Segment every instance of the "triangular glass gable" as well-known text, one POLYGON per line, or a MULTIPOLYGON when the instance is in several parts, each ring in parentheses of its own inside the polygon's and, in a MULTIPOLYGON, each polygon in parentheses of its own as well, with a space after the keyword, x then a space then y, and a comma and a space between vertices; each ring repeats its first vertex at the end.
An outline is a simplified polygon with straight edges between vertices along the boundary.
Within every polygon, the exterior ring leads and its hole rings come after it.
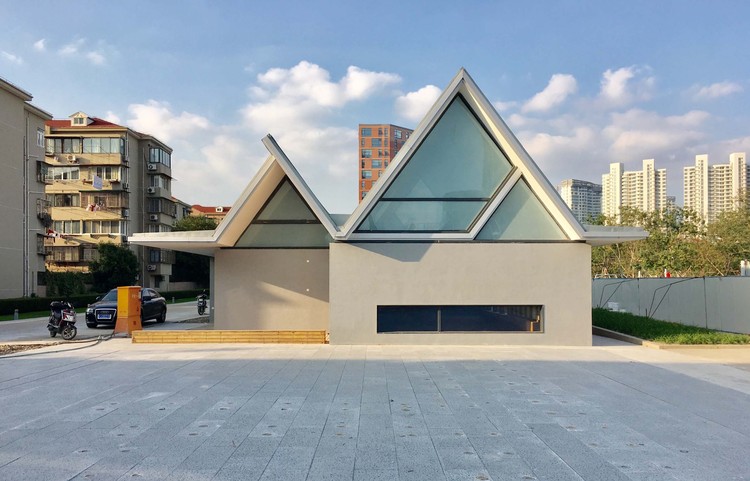
POLYGON ((328 247, 332 239, 327 231, 286 176, 236 243, 234 247, 279 248, 328 247))
POLYGON ((460 94, 451 103, 421 144, 410 158, 358 228, 357 232, 464 232, 468 230, 513 168, 510 162, 479 121, 460 94))
POLYGON ((480 240, 568 240, 561 229, 533 192, 524 179, 520 179, 503 200, 489 219, 475 239, 480 240))
POLYGON ((285 178, 272 196, 256 217, 256 220, 274 221, 289 220, 304 220, 317 221, 318 219, 298 193, 294 188, 288 178, 285 178))

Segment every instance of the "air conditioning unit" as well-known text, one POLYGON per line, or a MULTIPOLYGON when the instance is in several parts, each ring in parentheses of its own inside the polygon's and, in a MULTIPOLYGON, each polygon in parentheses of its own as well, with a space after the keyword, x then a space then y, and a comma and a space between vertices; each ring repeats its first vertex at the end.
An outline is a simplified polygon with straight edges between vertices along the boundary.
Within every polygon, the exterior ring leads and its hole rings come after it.
POLYGON ((156 271, 157 266, 152 264, 150 264, 147 266, 147 270, 150 271, 156 271))
POLYGON ((77 162, 77 157, 74 155, 67 155, 67 161, 71 163, 73 163, 77 162))
POLYGON ((149 171, 153 171, 157 170, 157 165, 155 164, 149 164, 148 163, 147 168, 149 171))
POLYGON ((156 192, 156 188, 154 187, 148 187, 147 189, 147 193, 150 194, 154 194, 156 192))
POLYGON ((126 218, 129 217, 129 209, 123 209, 122 214, 122 216, 126 218))
POLYGON ((159 219, 159 218, 158 214, 150 214, 149 216, 149 220, 152 221, 158 221, 159 219))

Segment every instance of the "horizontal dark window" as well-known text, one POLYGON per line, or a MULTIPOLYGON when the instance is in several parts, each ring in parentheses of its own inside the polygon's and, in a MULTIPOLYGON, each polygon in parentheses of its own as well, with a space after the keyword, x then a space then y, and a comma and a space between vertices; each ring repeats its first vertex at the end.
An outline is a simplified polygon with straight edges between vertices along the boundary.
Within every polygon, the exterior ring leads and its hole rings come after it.
POLYGON ((434 306, 378 306, 378 332, 419 331, 417 332, 428 331, 430 332, 438 330, 438 307, 434 306))
POLYGON ((483 306, 377 306, 377 329, 378 333, 396 332, 541 332, 543 328, 542 321, 542 306, 487 305, 483 306))

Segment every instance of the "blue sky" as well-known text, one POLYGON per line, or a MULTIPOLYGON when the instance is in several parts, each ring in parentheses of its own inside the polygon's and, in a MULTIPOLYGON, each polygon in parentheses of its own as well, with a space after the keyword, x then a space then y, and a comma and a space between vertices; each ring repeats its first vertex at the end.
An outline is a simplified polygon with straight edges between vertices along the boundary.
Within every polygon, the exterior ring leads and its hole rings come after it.
POLYGON ((682 167, 693 164, 695 154, 709 153, 710 163, 726 163, 729 152, 750 150, 748 99, 750 69, 747 27, 749 1, 381 1, 143 1, 118 2, 82 0, 74 2, 0 0, 0 76, 33 94, 35 104, 61 119, 79 110, 155 135, 173 148, 173 194, 187 202, 207 205, 232 204, 267 155, 259 139, 271 132, 330 212, 349 213, 357 202, 357 123, 391 123, 414 127, 461 66, 465 67, 554 185, 566 177, 600 182, 610 162, 624 162, 627 170, 640 169, 642 159, 655 157, 657 168, 668 168, 668 194, 682 200, 682 167))

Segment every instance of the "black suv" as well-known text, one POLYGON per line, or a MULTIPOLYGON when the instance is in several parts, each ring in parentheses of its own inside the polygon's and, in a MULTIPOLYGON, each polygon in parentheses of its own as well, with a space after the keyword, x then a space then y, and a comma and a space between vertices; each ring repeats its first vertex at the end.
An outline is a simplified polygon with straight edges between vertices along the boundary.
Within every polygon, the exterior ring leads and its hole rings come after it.
MULTIPOLYGON (((86 325, 90 328, 94 328, 101 324, 115 325, 117 314, 117 288, 110 291, 104 296, 88 306, 86 312, 86 325)), ((166 301, 158 292, 153 289, 147 288, 141 288, 141 322, 155 318, 157 323, 163 323, 166 319, 167 305, 166 301)))

